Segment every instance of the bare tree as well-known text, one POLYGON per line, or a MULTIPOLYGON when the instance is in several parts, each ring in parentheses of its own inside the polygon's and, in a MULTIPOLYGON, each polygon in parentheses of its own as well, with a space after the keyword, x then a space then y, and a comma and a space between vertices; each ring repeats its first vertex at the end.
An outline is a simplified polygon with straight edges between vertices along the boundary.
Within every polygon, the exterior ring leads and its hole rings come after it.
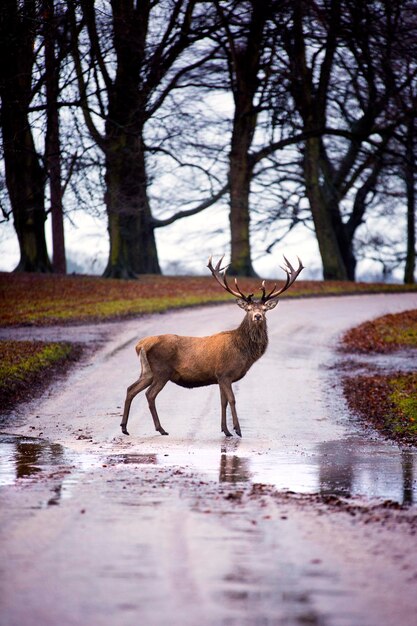
POLYGON ((56 11, 55 0, 43 0, 43 24, 45 84, 46 94, 46 122, 45 155, 46 165, 49 177, 50 195, 50 208, 52 223, 53 271, 62 274, 66 274, 66 261, 64 227, 63 190, 62 185, 62 155, 60 129, 59 106, 60 83, 59 79, 62 60, 68 53, 68 46, 65 40, 64 15, 56 11), (64 32, 60 32, 60 22, 64 32))
MULTIPOLYGON (((416 160, 417 154, 416 131, 417 80, 411 80, 408 88, 405 92, 401 94, 400 105, 404 114, 405 119, 404 123, 399 130, 399 141, 400 169, 405 188, 406 204, 406 220, 407 226, 404 277, 404 283, 409 284, 414 284, 415 280, 416 260, 416 160)), ((407 74, 410 75, 415 71, 415 60, 412 55, 407 60, 407 74)))
MULTIPOLYGON (((110 241, 110 254, 105 276, 132 277, 142 273, 160 273, 154 233, 155 228, 163 225, 152 216, 148 192, 147 149, 145 137, 145 127, 161 108, 171 91, 180 85, 186 75, 211 56, 206 49, 191 60, 184 54, 191 46, 205 37, 208 7, 193 0, 181 0, 157 2, 147 0, 137 3, 130 0, 113 0, 99 8, 92 0, 80 0, 81 13, 75 2, 70 2, 73 18, 73 52, 78 76, 80 96, 86 123, 91 135, 104 154, 105 164, 106 203, 110 241)), ((190 211, 181 211, 169 221, 188 215, 190 211)))
POLYGON ((416 144, 415 140, 416 128, 416 120, 414 110, 410 115, 407 126, 406 145, 406 149, 404 167, 404 177, 406 189, 407 207, 407 235, 406 256, 404 274, 404 282, 407 284, 415 284, 416 254, 416 221, 415 217, 416 211, 416 144))
POLYGON ((262 106, 262 94, 261 72, 266 77, 265 65, 272 58, 267 53, 267 26, 272 10, 272 1, 258 2, 254 0, 245 0, 238 2, 224 2, 217 0, 216 7, 221 19, 221 29, 216 32, 216 38, 220 38, 227 62, 230 89, 233 95, 234 107, 229 162, 231 256, 231 273, 249 276, 254 275, 251 258, 250 231, 250 187, 253 173, 250 153, 257 125, 258 113, 262 106))
POLYGON ((404 37, 413 27, 413 22, 405 8, 406 2, 397 3, 368 1, 362 3, 338 0, 327 2, 311 0, 299 0, 291 5, 291 18, 283 27, 283 46, 286 52, 289 69, 287 77, 288 89, 299 118, 300 129, 305 136, 302 163, 306 189, 323 264, 324 277, 330 279, 354 279, 356 262, 354 250, 354 235, 363 222, 369 199, 375 191, 384 165, 384 155, 402 118, 401 112, 396 105, 398 97, 414 77, 401 74, 401 64, 406 52, 403 45, 404 37))
POLYGON ((50 272, 52 268, 48 255, 45 237, 46 212, 45 207, 45 189, 46 173, 42 159, 37 150, 31 124, 30 109, 33 96, 33 73, 37 52, 36 42, 40 20, 40 5, 32 1, 5 0, 0 11, 0 55, 2 60, 0 74, 1 122, 6 181, 20 252, 20 260, 16 270, 50 272))

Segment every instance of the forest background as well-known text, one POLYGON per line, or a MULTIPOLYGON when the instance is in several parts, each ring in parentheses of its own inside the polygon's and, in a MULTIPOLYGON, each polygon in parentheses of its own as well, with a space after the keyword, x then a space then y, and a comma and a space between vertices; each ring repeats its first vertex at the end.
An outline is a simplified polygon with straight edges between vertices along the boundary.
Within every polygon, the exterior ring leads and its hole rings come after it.
POLYGON ((184 0, 4 0, 0 12, 0 76, 2 161, 0 193, 2 269, 37 272, 102 271, 107 277, 126 278, 165 272, 200 273, 210 252, 230 251, 232 273, 248 276, 277 274, 277 250, 295 250, 310 267, 309 277, 351 281, 360 276, 415 282, 415 221, 417 54, 417 4, 411 0, 317 0, 212 1, 184 0))

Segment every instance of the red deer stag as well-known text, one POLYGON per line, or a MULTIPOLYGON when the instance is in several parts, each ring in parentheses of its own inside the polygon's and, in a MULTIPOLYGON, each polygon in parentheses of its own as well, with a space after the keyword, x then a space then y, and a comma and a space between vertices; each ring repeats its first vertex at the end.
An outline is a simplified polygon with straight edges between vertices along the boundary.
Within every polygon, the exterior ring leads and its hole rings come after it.
POLYGON ((136 395, 147 388, 146 395, 156 430, 163 435, 168 434, 161 425, 157 412, 155 402, 156 397, 168 381, 187 388, 191 388, 215 384, 219 384, 221 399, 221 430, 227 437, 232 436, 226 425, 226 408, 230 405, 235 433, 241 437, 241 431, 235 406, 235 398, 231 384, 244 377, 249 369, 265 352, 268 341, 266 319, 266 312, 274 308, 278 302, 278 297, 292 285, 303 268, 300 258, 298 268, 294 269, 286 258, 284 270, 287 276, 284 286, 278 290, 276 283, 270 292, 266 293, 265 280, 261 284, 262 297, 258 300, 252 300, 254 294, 243 295, 235 278, 235 290, 229 287, 226 276, 227 267, 221 268, 223 256, 214 268, 211 256, 207 266, 220 286, 237 298, 237 304, 247 312, 239 327, 233 330, 221 332, 207 337, 191 337, 168 334, 143 338, 136 344, 136 351, 141 361, 141 374, 138 380, 128 387, 121 426, 122 432, 128 436, 127 425, 131 403, 136 395))

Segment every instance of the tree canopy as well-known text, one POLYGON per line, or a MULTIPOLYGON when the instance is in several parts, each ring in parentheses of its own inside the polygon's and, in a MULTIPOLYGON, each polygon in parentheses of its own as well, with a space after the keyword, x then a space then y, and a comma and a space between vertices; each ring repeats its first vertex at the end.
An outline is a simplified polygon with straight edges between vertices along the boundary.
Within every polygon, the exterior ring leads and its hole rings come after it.
POLYGON ((352 0, 216 0, 212 2, 188 0, 5 0, 0 15, 0 43, 3 61, 0 71, 1 124, 4 183, 0 188, 3 221, 13 219, 21 257, 16 270, 65 272, 64 222, 71 210, 100 211, 107 221, 109 253, 105 276, 127 278, 160 271, 156 231, 204 211, 208 236, 212 207, 229 202, 231 273, 253 275, 253 239, 264 255, 295 228, 309 228, 315 233, 326 279, 355 280, 358 259, 378 260, 385 273, 402 266, 406 283, 415 281, 415 118, 417 87, 417 8, 413 0, 367 0, 359 3, 352 0), (45 220, 52 215, 53 257, 50 261, 45 240, 45 220))

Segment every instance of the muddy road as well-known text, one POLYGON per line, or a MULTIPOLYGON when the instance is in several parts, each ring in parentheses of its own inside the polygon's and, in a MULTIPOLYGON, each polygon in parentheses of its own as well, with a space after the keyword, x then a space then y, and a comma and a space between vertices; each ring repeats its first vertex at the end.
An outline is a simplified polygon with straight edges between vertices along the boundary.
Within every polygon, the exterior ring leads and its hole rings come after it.
MULTIPOLYGON (((120 416, 127 385, 136 380, 140 367, 133 347, 140 336, 169 332, 202 336, 238 325, 242 314, 235 304, 190 310, 90 328, 19 330, 20 335, 102 342, 99 350, 44 396, 4 419, 0 427, 0 626, 71 625, 261 625, 414 626, 417 612, 416 501, 416 451, 391 444, 358 425, 349 414, 340 392, 336 343, 342 331, 372 317, 417 307, 417 295, 405 294, 282 301, 268 316, 270 344, 267 353, 234 388, 243 438, 225 439, 220 432, 220 397, 217 387, 187 390, 168 384, 156 400, 162 425, 170 434, 167 438, 156 433, 143 394, 133 401, 129 423, 130 438, 120 434, 120 416)), ((417 367, 404 357, 404 367, 417 367)))

